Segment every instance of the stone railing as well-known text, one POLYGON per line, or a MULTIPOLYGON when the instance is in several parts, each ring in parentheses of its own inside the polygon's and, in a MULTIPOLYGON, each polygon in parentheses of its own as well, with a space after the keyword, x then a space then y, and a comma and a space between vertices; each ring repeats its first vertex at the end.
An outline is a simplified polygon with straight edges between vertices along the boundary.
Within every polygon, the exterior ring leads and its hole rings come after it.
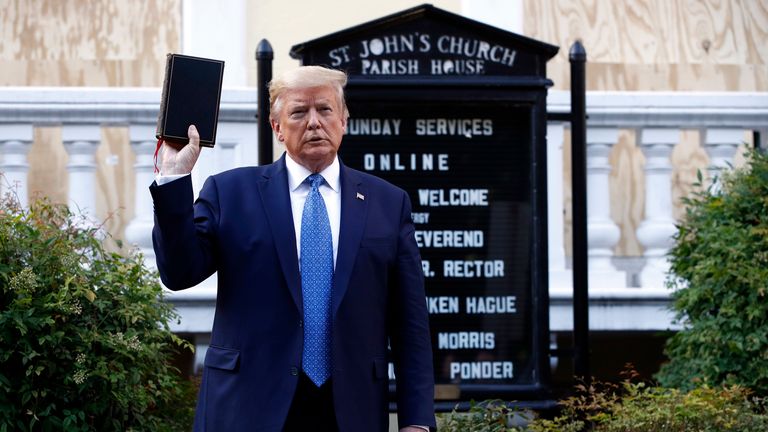
MULTIPOLYGON (((760 142, 751 142, 765 149, 768 132, 768 93, 715 93, 609 92, 587 92, 587 169, 590 317, 590 328, 608 330, 657 330, 671 327, 671 314, 668 309, 668 292, 663 282, 669 266, 666 258, 675 230, 674 203, 672 193, 673 151, 681 142, 683 132, 694 131, 697 146, 705 152, 709 162, 701 167, 705 177, 711 179, 733 163, 746 137, 754 138, 753 130, 759 132, 760 142), (620 237, 619 227, 611 216, 612 200, 628 200, 627 196, 609 192, 611 176, 617 170, 608 159, 619 140, 619 135, 628 131, 635 137, 634 148, 640 150, 645 160, 642 171, 644 195, 633 197, 644 201, 643 220, 636 226, 634 234, 643 248, 642 257, 632 259, 616 256, 614 252, 620 237), (621 265, 624 261, 634 263, 634 266, 621 265)), ((571 297, 572 293, 571 272, 566 266, 563 232, 563 137, 569 125, 550 121, 548 129, 549 202, 551 325, 552 330, 569 330, 572 325, 571 297)), ((570 108, 568 92, 551 92, 548 99, 548 112, 568 112, 570 108)))
MULTIPOLYGON (((590 92, 587 96, 588 229, 591 303, 598 308, 593 325, 606 328, 666 328, 669 324, 669 313, 661 312, 668 296, 662 283, 667 266, 665 258, 674 230, 673 200, 670 186, 673 167, 670 158, 683 130, 700 130, 700 145, 709 157, 708 171, 713 175, 733 161, 747 131, 760 131, 763 142, 768 132, 768 93, 684 93, 590 92), (619 227, 612 218, 609 180, 613 169, 609 157, 619 138, 620 131, 633 130, 637 138, 634 144, 644 155, 644 218, 635 231, 644 251, 634 269, 621 268, 614 253, 619 237, 619 227), (651 308, 632 317, 617 306, 646 304, 651 308)), ((29 164, 28 153, 33 143, 35 127, 52 126, 61 127, 61 144, 68 154, 69 201, 87 213, 95 208, 97 166, 94 153, 102 140, 102 127, 126 127, 135 160, 135 195, 133 199, 134 216, 125 229, 125 238, 142 249, 150 264, 155 264, 151 244, 152 204, 147 188, 153 178, 154 130, 160 94, 158 89, 136 88, 25 88, 0 88, 0 170, 7 180, 0 183, 0 190, 14 184, 19 198, 26 204, 29 164)), ((564 211, 567 207, 564 192, 569 182, 564 176, 563 148, 567 140, 569 124, 551 120, 548 127, 550 291, 553 299, 552 326, 554 330, 570 328, 571 275, 567 265, 564 211)), ((255 165, 257 160, 256 93, 254 88, 226 89, 223 93, 216 149, 200 161, 192 175, 196 191, 208 175, 237 166, 255 165)), ((177 331, 203 333, 210 329, 215 298, 215 276, 197 288, 170 295, 185 317, 177 331)), ((547 99, 550 113, 569 112, 569 93, 553 90, 547 99)), ((628 198, 614 194, 614 200, 628 198)))

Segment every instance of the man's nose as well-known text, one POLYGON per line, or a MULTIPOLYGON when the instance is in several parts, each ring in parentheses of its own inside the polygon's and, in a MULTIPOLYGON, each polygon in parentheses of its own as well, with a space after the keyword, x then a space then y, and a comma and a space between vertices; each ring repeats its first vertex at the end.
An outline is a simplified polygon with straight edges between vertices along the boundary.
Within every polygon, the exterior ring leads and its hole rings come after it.
POLYGON ((319 117, 317 111, 314 109, 310 109, 309 111, 308 126, 307 124, 308 129, 316 129, 320 127, 319 117))

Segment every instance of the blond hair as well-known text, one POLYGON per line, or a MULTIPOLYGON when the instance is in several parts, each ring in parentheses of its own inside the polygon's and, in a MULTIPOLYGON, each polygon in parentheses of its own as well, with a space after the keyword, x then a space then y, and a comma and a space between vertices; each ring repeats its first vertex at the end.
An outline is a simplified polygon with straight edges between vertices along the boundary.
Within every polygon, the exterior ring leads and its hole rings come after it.
POLYGON ((290 90, 306 88, 330 86, 337 92, 339 103, 343 110, 345 119, 349 117, 349 113, 345 102, 343 89, 347 82, 347 75, 343 71, 327 68, 320 66, 300 66, 300 67, 286 71, 270 81, 268 86, 270 99, 270 120, 277 120, 282 108, 281 96, 290 90))

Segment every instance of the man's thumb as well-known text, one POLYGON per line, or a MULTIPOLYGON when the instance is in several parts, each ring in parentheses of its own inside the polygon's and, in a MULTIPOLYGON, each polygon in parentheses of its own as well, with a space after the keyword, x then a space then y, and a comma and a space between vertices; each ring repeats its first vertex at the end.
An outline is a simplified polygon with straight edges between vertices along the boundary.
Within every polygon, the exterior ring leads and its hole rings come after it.
POLYGON ((200 138, 199 133, 195 126, 196 125, 190 125, 188 129, 188 137, 190 140, 190 144, 191 144, 195 146, 199 146, 199 142, 200 138))

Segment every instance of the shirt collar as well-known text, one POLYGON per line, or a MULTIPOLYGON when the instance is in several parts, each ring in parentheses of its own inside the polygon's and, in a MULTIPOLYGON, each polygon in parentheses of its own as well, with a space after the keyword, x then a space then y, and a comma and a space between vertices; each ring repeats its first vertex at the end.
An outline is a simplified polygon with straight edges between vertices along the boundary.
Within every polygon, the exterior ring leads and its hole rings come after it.
MULTIPOLYGON (((292 192, 298 189, 311 173, 308 169, 294 161, 290 155, 286 155, 285 160, 288 176, 289 190, 292 192)), ((329 187, 335 192, 340 192, 340 164, 338 160, 338 156, 335 156, 333 162, 320 173, 329 187)))

